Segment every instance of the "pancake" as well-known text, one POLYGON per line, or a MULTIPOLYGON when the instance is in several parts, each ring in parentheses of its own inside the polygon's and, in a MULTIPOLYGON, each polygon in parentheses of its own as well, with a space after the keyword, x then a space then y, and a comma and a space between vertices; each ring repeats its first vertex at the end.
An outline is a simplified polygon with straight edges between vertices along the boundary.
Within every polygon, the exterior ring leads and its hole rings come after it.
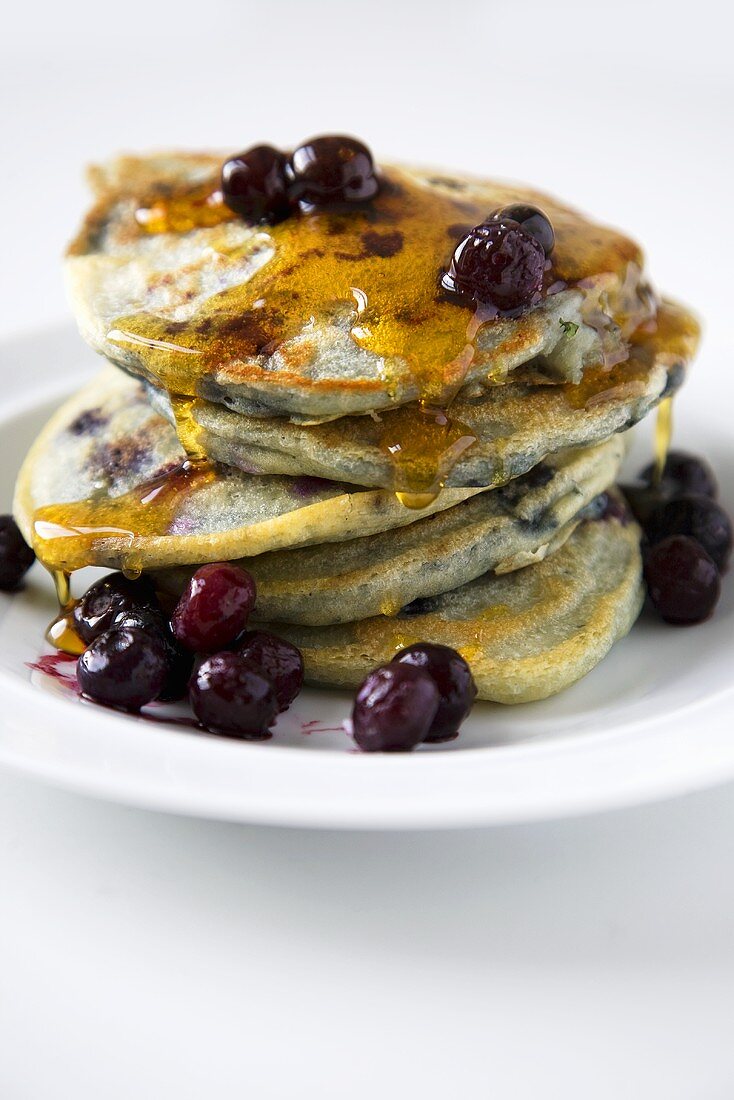
MULTIPOLYGON (((197 399, 189 409, 199 447, 217 460, 256 473, 301 474, 342 479, 354 484, 412 491, 435 491, 437 480, 453 487, 500 485, 528 471, 547 455, 574 446, 594 444, 639 422, 662 398, 670 396, 680 386, 698 341, 698 325, 688 312, 668 301, 661 309, 655 327, 637 336, 630 359, 608 370, 588 371, 581 384, 539 384, 539 376, 526 373, 502 386, 465 388, 451 407, 448 428, 439 427, 438 418, 413 406, 384 413, 377 417, 359 416, 308 427, 275 418, 265 419, 238 414, 214 403, 197 399), (402 453, 396 458, 393 440, 402 444, 402 453)), ((173 414, 165 392, 151 390, 151 401, 172 420, 173 414)))
MULTIPOLYGON (((257 586, 256 618, 310 625, 333 624, 393 613, 405 605, 459 587, 488 571, 507 572, 535 563, 560 547, 573 532, 580 516, 595 497, 615 481, 625 450, 624 438, 617 436, 599 446, 556 455, 503 488, 483 493, 440 513, 403 528, 339 543, 271 553, 239 561, 254 576, 257 586)), ((158 586, 178 596, 193 570, 179 569, 156 574, 158 586)))
POLYGON ((423 510, 406 509, 392 494, 306 477, 252 476, 223 466, 187 463, 174 429, 149 406, 141 384, 110 367, 59 409, 37 438, 24 463, 17 482, 14 513, 24 535, 47 567, 70 571, 90 564, 132 570, 231 559, 286 547, 350 539, 410 523, 466 499, 477 490, 448 491, 423 510))
MULTIPOLYGON (((382 616, 345 625, 313 627, 275 624, 272 629, 298 646, 303 654, 309 683, 354 688, 377 665, 388 661, 402 648, 420 640, 439 643, 458 649, 470 663, 480 698, 510 704, 539 700, 562 690, 589 672, 633 625, 643 602, 639 530, 635 524, 604 513, 599 519, 582 523, 561 549, 541 562, 503 576, 489 573, 453 591, 419 603, 392 618, 382 616)), ((622 511, 618 499, 610 512, 622 511)))
POLYGON ((525 187, 402 167, 380 166, 382 188, 376 199, 347 213, 330 211, 290 217, 274 227, 250 225, 223 206, 218 189, 220 156, 175 153, 121 158, 90 172, 96 201, 68 252, 66 274, 71 302, 82 334, 92 347, 128 370, 177 395, 200 396, 246 414, 325 420, 383 409, 419 399, 444 406, 464 383, 502 381, 513 370, 532 361, 547 379, 580 382, 585 368, 624 360, 629 335, 655 315, 656 304, 643 273, 643 255, 635 242, 574 212, 550 197, 525 187), (498 206, 516 202, 539 204, 551 218, 557 235, 544 295, 537 306, 519 317, 493 318, 438 292, 438 282, 459 239, 498 206))

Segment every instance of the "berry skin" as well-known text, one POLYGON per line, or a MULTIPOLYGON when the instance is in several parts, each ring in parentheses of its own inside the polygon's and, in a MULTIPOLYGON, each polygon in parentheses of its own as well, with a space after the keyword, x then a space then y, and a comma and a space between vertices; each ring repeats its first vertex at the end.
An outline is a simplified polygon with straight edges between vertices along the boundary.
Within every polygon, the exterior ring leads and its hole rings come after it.
POLYGON ((325 207, 366 201, 374 197, 379 189, 379 182, 376 176, 372 156, 368 148, 356 139, 341 135, 327 135, 310 139, 293 151, 286 170, 291 200, 296 200, 307 210, 313 207, 325 207))
POLYGON ((98 635, 79 658, 77 665, 77 679, 82 692, 95 701, 129 711, 137 711, 158 697, 164 686, 167 675, 167 666, 162 641, 154 634, 144 634, 142 630, 131 628, 120 628, 98 635))
POLYGON ((378 668, 369 674, 357 691, 352 712, 352 726, 354 739, 361 751, 410 751, 427 737, 440 703, 439 691, 432 677, 423 670, 407 664, 391 664, 378 668))
POLYGON ((649 550, 645 557, 644 573, 651 602, 665 621, 677 625, 695 624, 708 619, 714 610, 720 594, 720 578, 715 563, 696 540, 684 535, 674 535, 658 543, 649 550))
POLYGON ((9 515, 0 515, 0 590, 9 591, 16 589, 35 560, 35 555, 33 551, 25 542, 13 517, 9 515))
POLYGON ((209 731, 231 737, 253 740, 267 739, 278 711, 278 703, 273 686, 257 667, 236 653, 229 651, 210 655, 196 667, 189 685, 189 697, 196 719, 209 731))
POLYGON ((403 650, 393 658, 393 663, 403 664, 422 669, 432 678, 439 692, 440 700, 436 714, 424 740, 430 742, 437 742, 449 740, 456 736, 462 723, 472 708, 477 692, 470 668, 462 656, 450 647, 428 643, 417 643, 403 650))
POLYGON ((651 544, 655 544, 672 535, 687 535, 699 542, 713 560, 720 572, 725 571, 728 565, 732 548, 732 525, 729 516, 716 502, 705 496, 687 495, 659 504, 645 525, 645 532, 651 544))
POLYGON ((166 680, 161 691, 157 697, 161 702, 175 702, 186 696, 193 665, 193 655, 182 648, 173 636, 168 622, 160 609, 150 608, 120 609, 113 617, 111 624, 111 629, 132 628, 140 630, 148 636, 154 636, 160 639, 163 646, 167 670, 166 680))
MULTIPOLYGON (((659 488, 660 496, 665 497, 694 494, 716 499, 718 495, 718 485, 711 467, 702 459, 682 451, 670 451, 667 456, 659 488)), ((641 470, 638 477, 645 485, 655 486, 655 466, 653 462, 641 470)))
POLYGON ((75 608, 73 615, 75 629, 82 641, 88 644, 97 636, 110 629, 114 617, 122 610, 145 609, 158 609, 157 601, 152 583, 146 578, 130 580, 121 573, 111 573, 90 586, 75 608))
POLYGON ((538 207, 528 204, 519 203, 504 207, 490 215, 487 221, 511 221, 516 223, 539 242, 547 257, 551 253, 555 245, 555 236, 552 224, 546 214, 538 207))
POLYGON ((252 631, 246 633, 238 642, 236 652, 260 670, 271 683, 275 692, 280 712, 285 711, 300 692, 304 678, 304 664, 302 656, 298 648, 287 641, 264 631, 252 631))
POLYGON ((449 269, 440 281, 444 289, 483 305, 492 307, 501 312, 516 314, 536 303, 542 289, 546 260, 542 245, 515 222, 493 221, 478 225, 459 243, 454 252, 449 269))
POLYGON ((221 176, 221 185, 223 200, 228 207, 246 219, 256 224, 264 222, 274 224, 287 218, 291 211, 291 206, 287 191, 287 183, 285 173, 287 158, 283 153, 268 145, 259 145, 232 157, 224 163, 221 176))
POLYGON ((183 647, 193 652, 211 653, 226 648, 243 632, 255 603, 256 592, 254 579, 246 571, 230 563, 214 563, 201 567, 195 572, 173 611, 171 624, 174 636, 183 647))
POLYGON ((636 483, 632 484, 626 483, 619 486, 623 493, 634 517, 641 527, 645 527, 654 512, 660 505, 664 499, 656 489, 648 485, 636 483))

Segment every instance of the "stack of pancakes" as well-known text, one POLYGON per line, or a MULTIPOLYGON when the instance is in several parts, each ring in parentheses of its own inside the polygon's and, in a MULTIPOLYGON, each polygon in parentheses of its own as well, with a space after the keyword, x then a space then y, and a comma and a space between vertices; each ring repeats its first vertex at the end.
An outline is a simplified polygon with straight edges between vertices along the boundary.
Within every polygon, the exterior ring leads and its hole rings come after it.
POLYGON ((363 208, 295 216, 276 226, 253 226, 229 212, 216 191, 220 161, 213 156, 161 155, 121 159, 91 173, 97 200, 67 257, 68 288, 83 337, 112 364, 57 412, 33 445, 18 479, 15 512, 21 527, 47 568, 68 573, 87 564, 155 573, 159 587, 176 594, 199 563, 236 559, 255 576, 258 619, 302 648, 310 682, 351 686, 402 646, 425 640, 453 645, 470 661, 481 697, 509 703, 537 699, 558 691, 589 671, 631 626, 643 602, 638 532, 614 486, 625 449, 625 432, 680 386, 697 341, 697 324, 681 307, 655 298, 644 275, 642 254, 632 241, 534 192, 511 186, 385 166, 381 194, 363 208), (442 294, 437 286, 458 239, 492 210, 515 201, 541 205, 557 234, 545 291, 537 306, 515 317, 492 317, 442 294))

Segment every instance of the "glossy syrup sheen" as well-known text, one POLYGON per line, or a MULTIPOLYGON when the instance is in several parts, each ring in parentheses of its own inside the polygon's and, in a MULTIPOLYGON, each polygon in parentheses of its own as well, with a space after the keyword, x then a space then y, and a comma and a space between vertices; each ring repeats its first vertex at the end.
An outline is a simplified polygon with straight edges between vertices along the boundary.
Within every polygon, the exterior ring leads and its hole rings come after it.
MULTIPOLYGON (((220 246, 228 262, 236 262, 241 251, 261 264, 247 280, 209 298, 186 320, 173 320, 146 312, 118 317, 107 336, 110 342, 133 349, 169 393, 181 442, 190 457, 203 457, 189 398, 200 392, 202 379, 213 374, 227 382, 263 380, 262 357, 280 349, 283 366, 267 380, 304 383, 303 369, 314 352, 307 335, 311 322, 339 320, 357 345, 382 359, 385 372, 374 388, 389 390, 406 383, 419 399, 408 414, 389 420, 381 446, 394 465, 394 489, 406 506, 423 507, 441 490, 447 471, 474 439, 462 424, 453 423, 447 411, 476 355, 478 334, 497 319, 439 291, 439 280, 460 237, 499 206, 518 200, 541 202, 553 220, 557 243, 546 273, 545 294, 574 284, 585 295, 584 314, 599 331, 614 325, 626 334, 654 312, 654 304, 641 279, 642 254, 634 243, 613 230, 597 226, 548 199, 514 187, 475 182, 469 189, 459 181, 439 177, 431 185, 396 168, 386 171, 376 199, 345 211, 317 211, 294 215, 274 227, 258 227, 240 251, 220 246)), ((223 203, 213 178, 210 186, 159 188, 137 202, 134 231, 140 234, 183 233, 232 221, 235 217, 223 203)), ((487 365, 486 383, 502 383, 506 378, 487 365)))
MULTIPOLYGON (((215 468, 205 461, 195 462, 187 461, 169 472, 117 497, 110 497, 103 491, 85 500, 41 507, 34 513, 33 544, 37 555, 45 567, 57 575, 99 563, 98 549, 111 543, 118 548, 124 571, 132 576, 139 575, 143 564, 140 554, 139 542, 141 538, 163 537, 169 534, 187 498, 216 477, 215 468)), ((59 601, 63 611, 65 602, 59 592, 59 601)))
MULTIPOLYGON (((212 296, 187 320, 172 320, 145 312, 117 318, 107 338, 136 352, 171 392, 196 395, 201 377, 223 368, 231 379, 259 374, 258 357, 272 352, 308 329, 309 319, 344 318, 355 344, 384 359, 388 388, 391 374, 410 377, 421 400, 445 406, 462 381, 476 353, 476 338, 480 327, 473 306, 448 299, 439 292, 439 279, 462 235, 499 205, 527 196, 519 190, 488 184, 475 191, 429 186, 393 168, 383 179, 382 191, 373 201, 346 211, 297 214, 273 227, 260 226, 242 250, 268 257, 246 281, 212 296)), ((548 274, 548 288, 582 283, 598 307, 597 277, 607 274, 623 286, 630 264, 639 272, 642 258, 636 244, 612 230, 593 225, 573 213, 545 202, 556 228, 556 246, 548 274)), ((183 232, 233 217, 212 189, 210 204, 202 199, 205 189, 200 184, 191 193, 188 207, 186 192, 142 206, 137 213, 140 232, 183 232)), ((307 341, 284 353, 296 373, 310 353, 307 341)), ((229 260, 237 260, 237 248, 225 252, 229 260)), ((614 312, 616 302, 603 303, 614 312)))
MULTIPOLYGON (((34 519, 34 550, 48 569, 69 571, 100 562, 104 545, 122 546, 122 565, 129 572, 138 571, 143 563, 140 539, 167 536, 188 496, 217 476, 215 467, 205 461, 188 463, 121 496, 112 498, 103 493, 83 501, 46 506, 37 510, 34 519)), ((687 312, 671 304, 663 302, 656 322, 636 335, 629 360, 610 369, 589 372, 581 384, 560 387, 571 406, 581 409, 605 401, 640 392, 653 362, 672 368, 689 358, 697 332, 697 324, 687 312)), ((417 488, 400 490, 409 506, 424 507, 432 499, 431 487, 425 479, 430 478, 438 453, 446 464, 452 461, 475 440, 467 429, 438 410, 420 409, 413 406, 393 411, 383 419, 389 425, 395 417, 395 428, 385 428, 384 443, 405 448, 396 460, 405 464, 405 483, 417 488), (420 429, 403 421, 417 417, 424 421, 420 429), (413 451, 405 444, 406 438, 418 440, 413 451), (441 439, 440 447, 434 448, 436 439, 441 439)))

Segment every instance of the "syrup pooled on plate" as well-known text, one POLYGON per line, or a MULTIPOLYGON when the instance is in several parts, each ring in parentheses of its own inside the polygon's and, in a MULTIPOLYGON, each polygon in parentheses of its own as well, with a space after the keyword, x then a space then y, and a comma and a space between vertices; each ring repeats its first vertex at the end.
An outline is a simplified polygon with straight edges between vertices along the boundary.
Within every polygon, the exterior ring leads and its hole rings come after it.
POLYGON ((59 609, 59 614, 50 624, 46 631, 45 636, 46 641, 56 649, 67 655, 78 656, 84 651, 86 644, 80 636, 75 626, 74 611, 78 601, 74 600, 71 594, 70 573, 60 569, 50 569, 51 574, 54 581, 59 609))

